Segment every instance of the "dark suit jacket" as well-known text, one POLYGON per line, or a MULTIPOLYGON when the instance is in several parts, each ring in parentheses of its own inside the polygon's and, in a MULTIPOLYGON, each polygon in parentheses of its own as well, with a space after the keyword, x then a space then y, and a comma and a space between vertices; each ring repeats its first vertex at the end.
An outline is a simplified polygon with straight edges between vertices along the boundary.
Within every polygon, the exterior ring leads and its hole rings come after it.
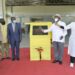
POLYGON ((15 25, 15 33, 13 30, 12 23, 9 23, 8 26, 8 30, 7 28, 8 32, 7 30, 7 36, 8 40, 10 43, 15 41, 19 41, 20 42, 22 38, 21 28, 21 24, 19 23, 15 23, 16 27, 15 25))

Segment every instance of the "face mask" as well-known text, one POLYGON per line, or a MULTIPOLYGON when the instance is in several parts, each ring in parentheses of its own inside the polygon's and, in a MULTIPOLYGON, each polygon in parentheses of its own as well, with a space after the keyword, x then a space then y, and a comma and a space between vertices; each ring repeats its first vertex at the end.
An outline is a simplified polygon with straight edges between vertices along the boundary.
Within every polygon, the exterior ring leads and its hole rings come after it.
POLYGON ((11 21, 14 23, 16 23, 16 20, 11 21))
POLYGON ((55 18, 55 22, 59 21, 58 20, 58 18, 55 18))

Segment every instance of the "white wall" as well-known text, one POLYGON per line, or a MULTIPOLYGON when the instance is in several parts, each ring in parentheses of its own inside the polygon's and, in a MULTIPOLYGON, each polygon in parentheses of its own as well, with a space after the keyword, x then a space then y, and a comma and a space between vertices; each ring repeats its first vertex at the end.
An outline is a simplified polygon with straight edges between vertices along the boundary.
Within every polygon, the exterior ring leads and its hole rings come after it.
MULTIPOLYGON (((49 15, 50 16, 50 15, 55 15, 56 13, 58 13, 62 15, 64 21, 67 23, 68 23, 74 19, 75 16, 75 6, 71 6, 69 5, 69 6, 15 6, 13 7, 13 13, 15 16, 25 16, 25 18, 23 19, 23 22, 27 21, 26 22, 29 22, 30 20, 29 18, 30 16, 40 16, 41 15, 41 16, 46 16, 47 15, 48 16, 49 15), (70 15, 70 17, 66 17, 66 16, 70 15), (65 18, 66 17, 66 18, 65 18)), ((7 7, 7 13, 11 12, 11 8, 10 7, 7 7)))
POLYGON ((2 4, 2 0, 0 0, 0 18, 3 18, 3 13, 2 4))
MULTIPOLYGON (((19 14, 20 15, 47 15, 59 13, 63 15, 64 14, 69 14, 73 15, 71 14, 75 15, 75 6, 14 6, 13 9, 13 13, 17 15, 19 14)), ((10 11, 10 7, 9 6, 8 11, 10 11)))

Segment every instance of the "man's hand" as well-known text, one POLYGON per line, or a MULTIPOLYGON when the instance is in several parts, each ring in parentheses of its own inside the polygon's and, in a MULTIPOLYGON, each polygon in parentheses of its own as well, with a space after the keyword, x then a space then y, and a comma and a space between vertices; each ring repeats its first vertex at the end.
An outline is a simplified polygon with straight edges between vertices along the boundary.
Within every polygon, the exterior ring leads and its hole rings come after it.
POLYGON ((63 38, 63 36, 61 36, 60 39, 61 41, 63 38))
POLYGON ((64 27, 62 26, 59 27, 62 29, 64 29, 64 27))
POLYGON ((20 39, 19 43, 21 43, 22 39, 20 39))
POLYGON ((43 32, 44 32, 42 27, 39 27, 40 31, 43 32))
POLYGON ((56 25, 62 29, 63 29, 65 28, 57 23, 55 23, 56 25))

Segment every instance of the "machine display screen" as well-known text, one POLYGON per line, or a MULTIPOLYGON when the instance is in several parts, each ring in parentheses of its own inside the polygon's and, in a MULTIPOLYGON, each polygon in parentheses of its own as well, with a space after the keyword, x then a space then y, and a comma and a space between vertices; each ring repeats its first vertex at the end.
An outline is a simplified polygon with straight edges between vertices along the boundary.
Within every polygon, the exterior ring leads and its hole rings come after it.
POLYGON ((48 29, 48 26, 44 25, 45 26, 33 26, 33 35, 48 35, 48 33, 44 33, 40 30, 43 29, 48 29))

